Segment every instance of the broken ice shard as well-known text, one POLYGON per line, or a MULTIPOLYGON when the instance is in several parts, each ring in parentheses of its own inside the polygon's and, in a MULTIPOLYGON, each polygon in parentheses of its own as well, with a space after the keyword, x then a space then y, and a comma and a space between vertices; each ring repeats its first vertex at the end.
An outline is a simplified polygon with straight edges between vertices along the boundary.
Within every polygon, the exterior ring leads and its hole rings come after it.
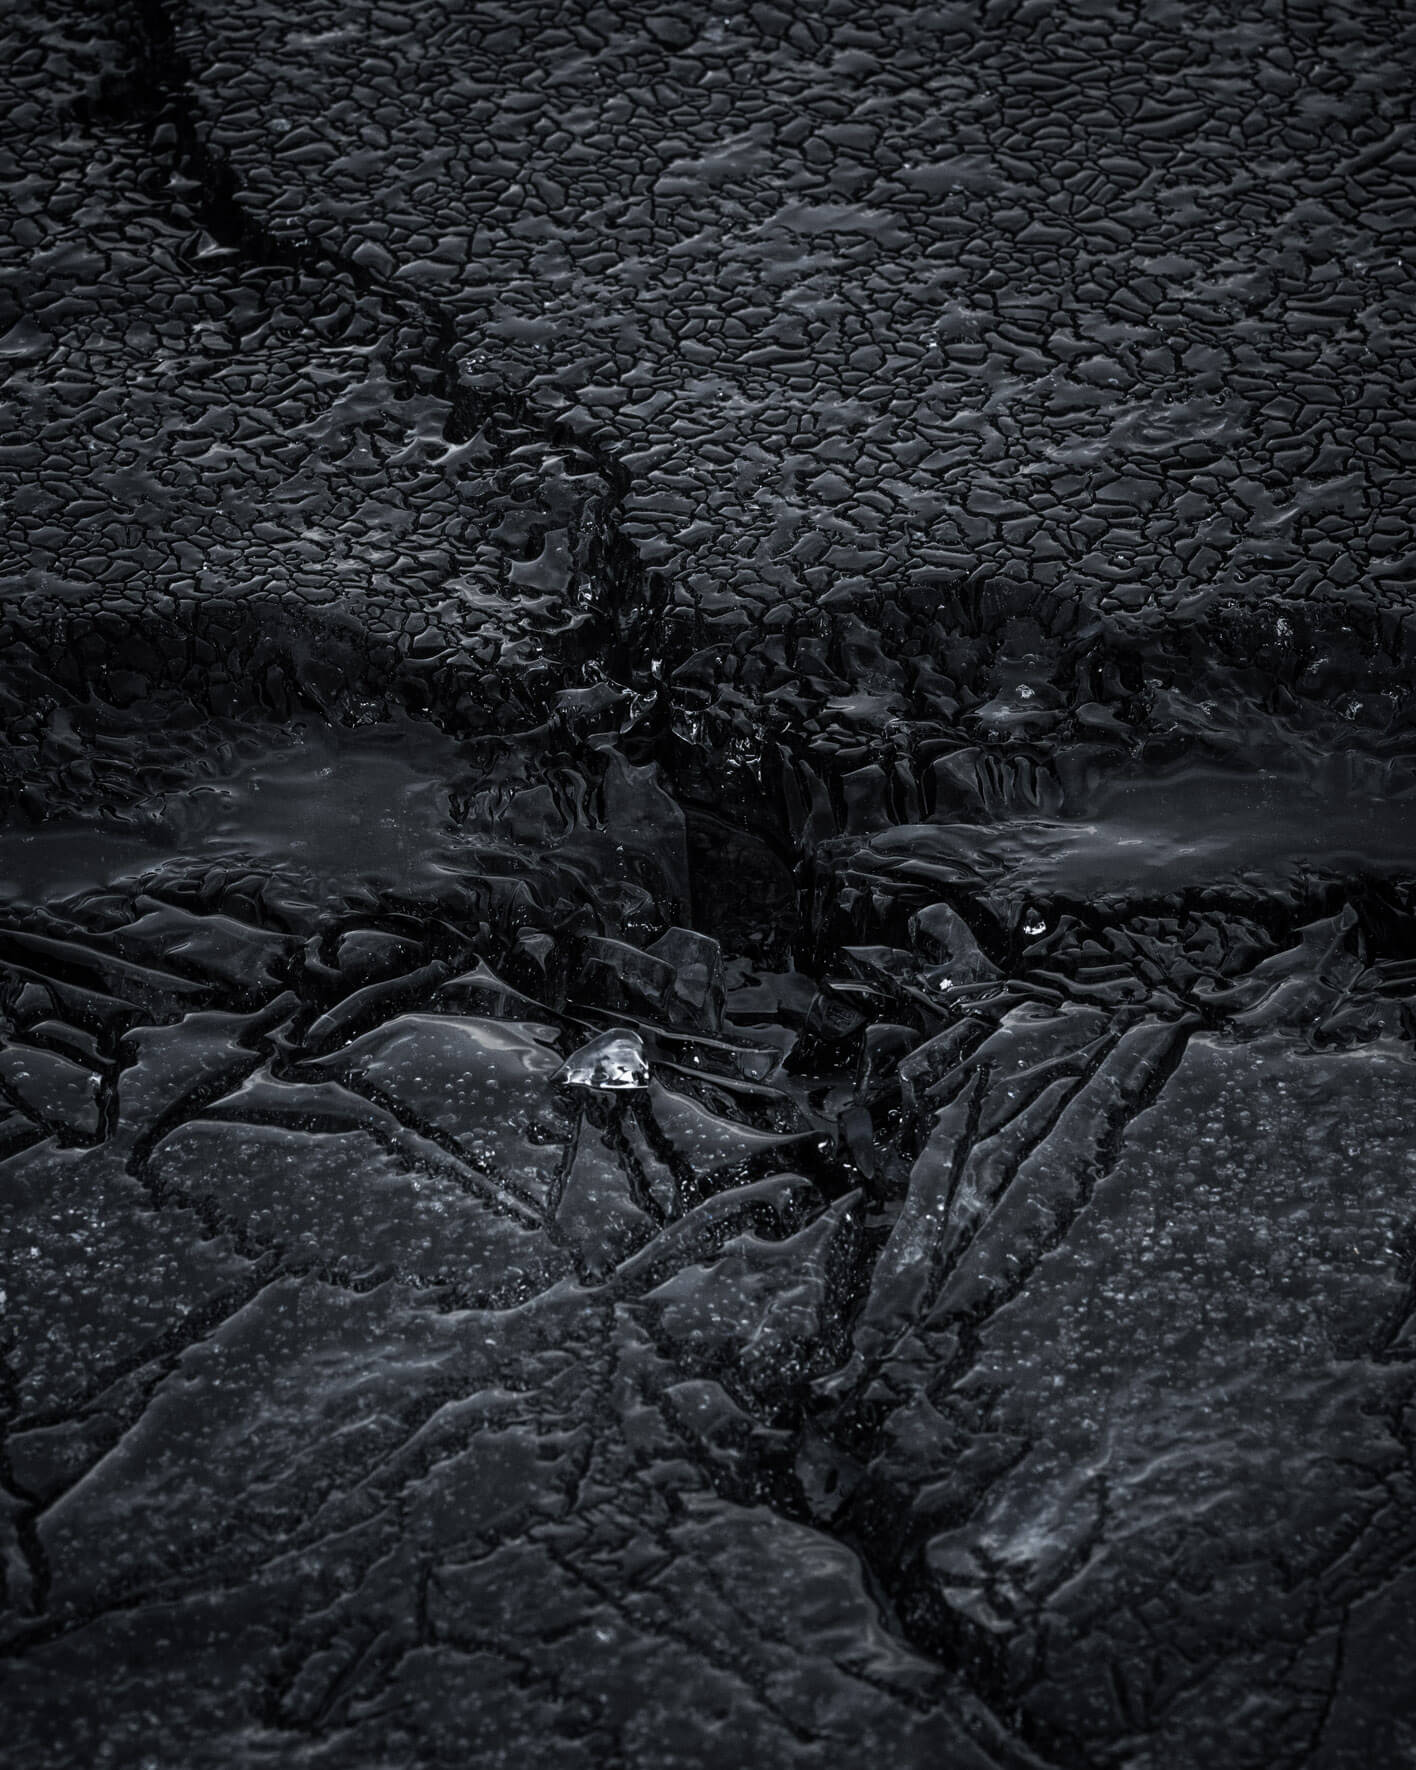
POLYGON ((649 1085, 649 1071, 642 1040, 632 1029, 612 1028, 582 1046, 569 1057, 556 1078, 567 1085, 607 1091, 642 1089, 649 1085))

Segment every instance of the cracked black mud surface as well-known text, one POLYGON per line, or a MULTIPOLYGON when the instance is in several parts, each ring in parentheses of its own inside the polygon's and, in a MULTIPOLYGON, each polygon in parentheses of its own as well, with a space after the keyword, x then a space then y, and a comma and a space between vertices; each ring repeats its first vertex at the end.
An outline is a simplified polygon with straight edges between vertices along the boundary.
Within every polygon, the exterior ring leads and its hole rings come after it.
POLYGON ((4 563, 0 575, 0 1190, 3 1207, 3 1715, 9 1748, 33 1766, 924 1766, 1362 1770, 1415 1763, 1416 835, 1411 37, 1386 6, 612 7, 54 2, 13 8, 0 25, 4 563))

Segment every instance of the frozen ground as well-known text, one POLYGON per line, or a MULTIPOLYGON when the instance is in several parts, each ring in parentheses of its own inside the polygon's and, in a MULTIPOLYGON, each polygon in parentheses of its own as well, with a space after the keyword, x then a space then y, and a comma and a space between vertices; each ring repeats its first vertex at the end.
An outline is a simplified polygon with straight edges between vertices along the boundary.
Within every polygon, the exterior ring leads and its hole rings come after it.
POLYGON ((1415 271, 1411 17, 1386 4, 777 5, 22 3, 0 19, 0 723, 0 1220, 3 1224, 3 1729, 26 1765, 343 1770, 423 1766, 1374 1770, 1416 1765, 1416 1082, 1415 271))

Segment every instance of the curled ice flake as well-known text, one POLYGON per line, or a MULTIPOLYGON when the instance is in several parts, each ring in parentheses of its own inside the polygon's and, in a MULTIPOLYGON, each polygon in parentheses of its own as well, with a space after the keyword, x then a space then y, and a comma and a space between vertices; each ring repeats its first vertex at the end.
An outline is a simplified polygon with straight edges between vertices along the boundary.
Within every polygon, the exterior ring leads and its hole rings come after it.
POLYGON ((642 1089, 649 1085, 649 1070, 641 1037, 631 1029, 613 1028, 584 1044, 568 1058, 556 1078, 567 1085, 607 1091, 642 1089))

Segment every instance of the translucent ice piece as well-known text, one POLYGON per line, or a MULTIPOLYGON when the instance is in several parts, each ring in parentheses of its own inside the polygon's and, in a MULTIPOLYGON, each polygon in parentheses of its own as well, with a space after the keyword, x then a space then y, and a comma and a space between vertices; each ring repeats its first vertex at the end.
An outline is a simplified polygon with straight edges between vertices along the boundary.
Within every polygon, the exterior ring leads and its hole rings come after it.
POLYGON ((632 1029, 613 1028, 584 1044, 569 1057, 556 1078, 567 1085, 600 1090, 629 1090, 647 1088, 650 1077, 642 1040, 632 1029))

